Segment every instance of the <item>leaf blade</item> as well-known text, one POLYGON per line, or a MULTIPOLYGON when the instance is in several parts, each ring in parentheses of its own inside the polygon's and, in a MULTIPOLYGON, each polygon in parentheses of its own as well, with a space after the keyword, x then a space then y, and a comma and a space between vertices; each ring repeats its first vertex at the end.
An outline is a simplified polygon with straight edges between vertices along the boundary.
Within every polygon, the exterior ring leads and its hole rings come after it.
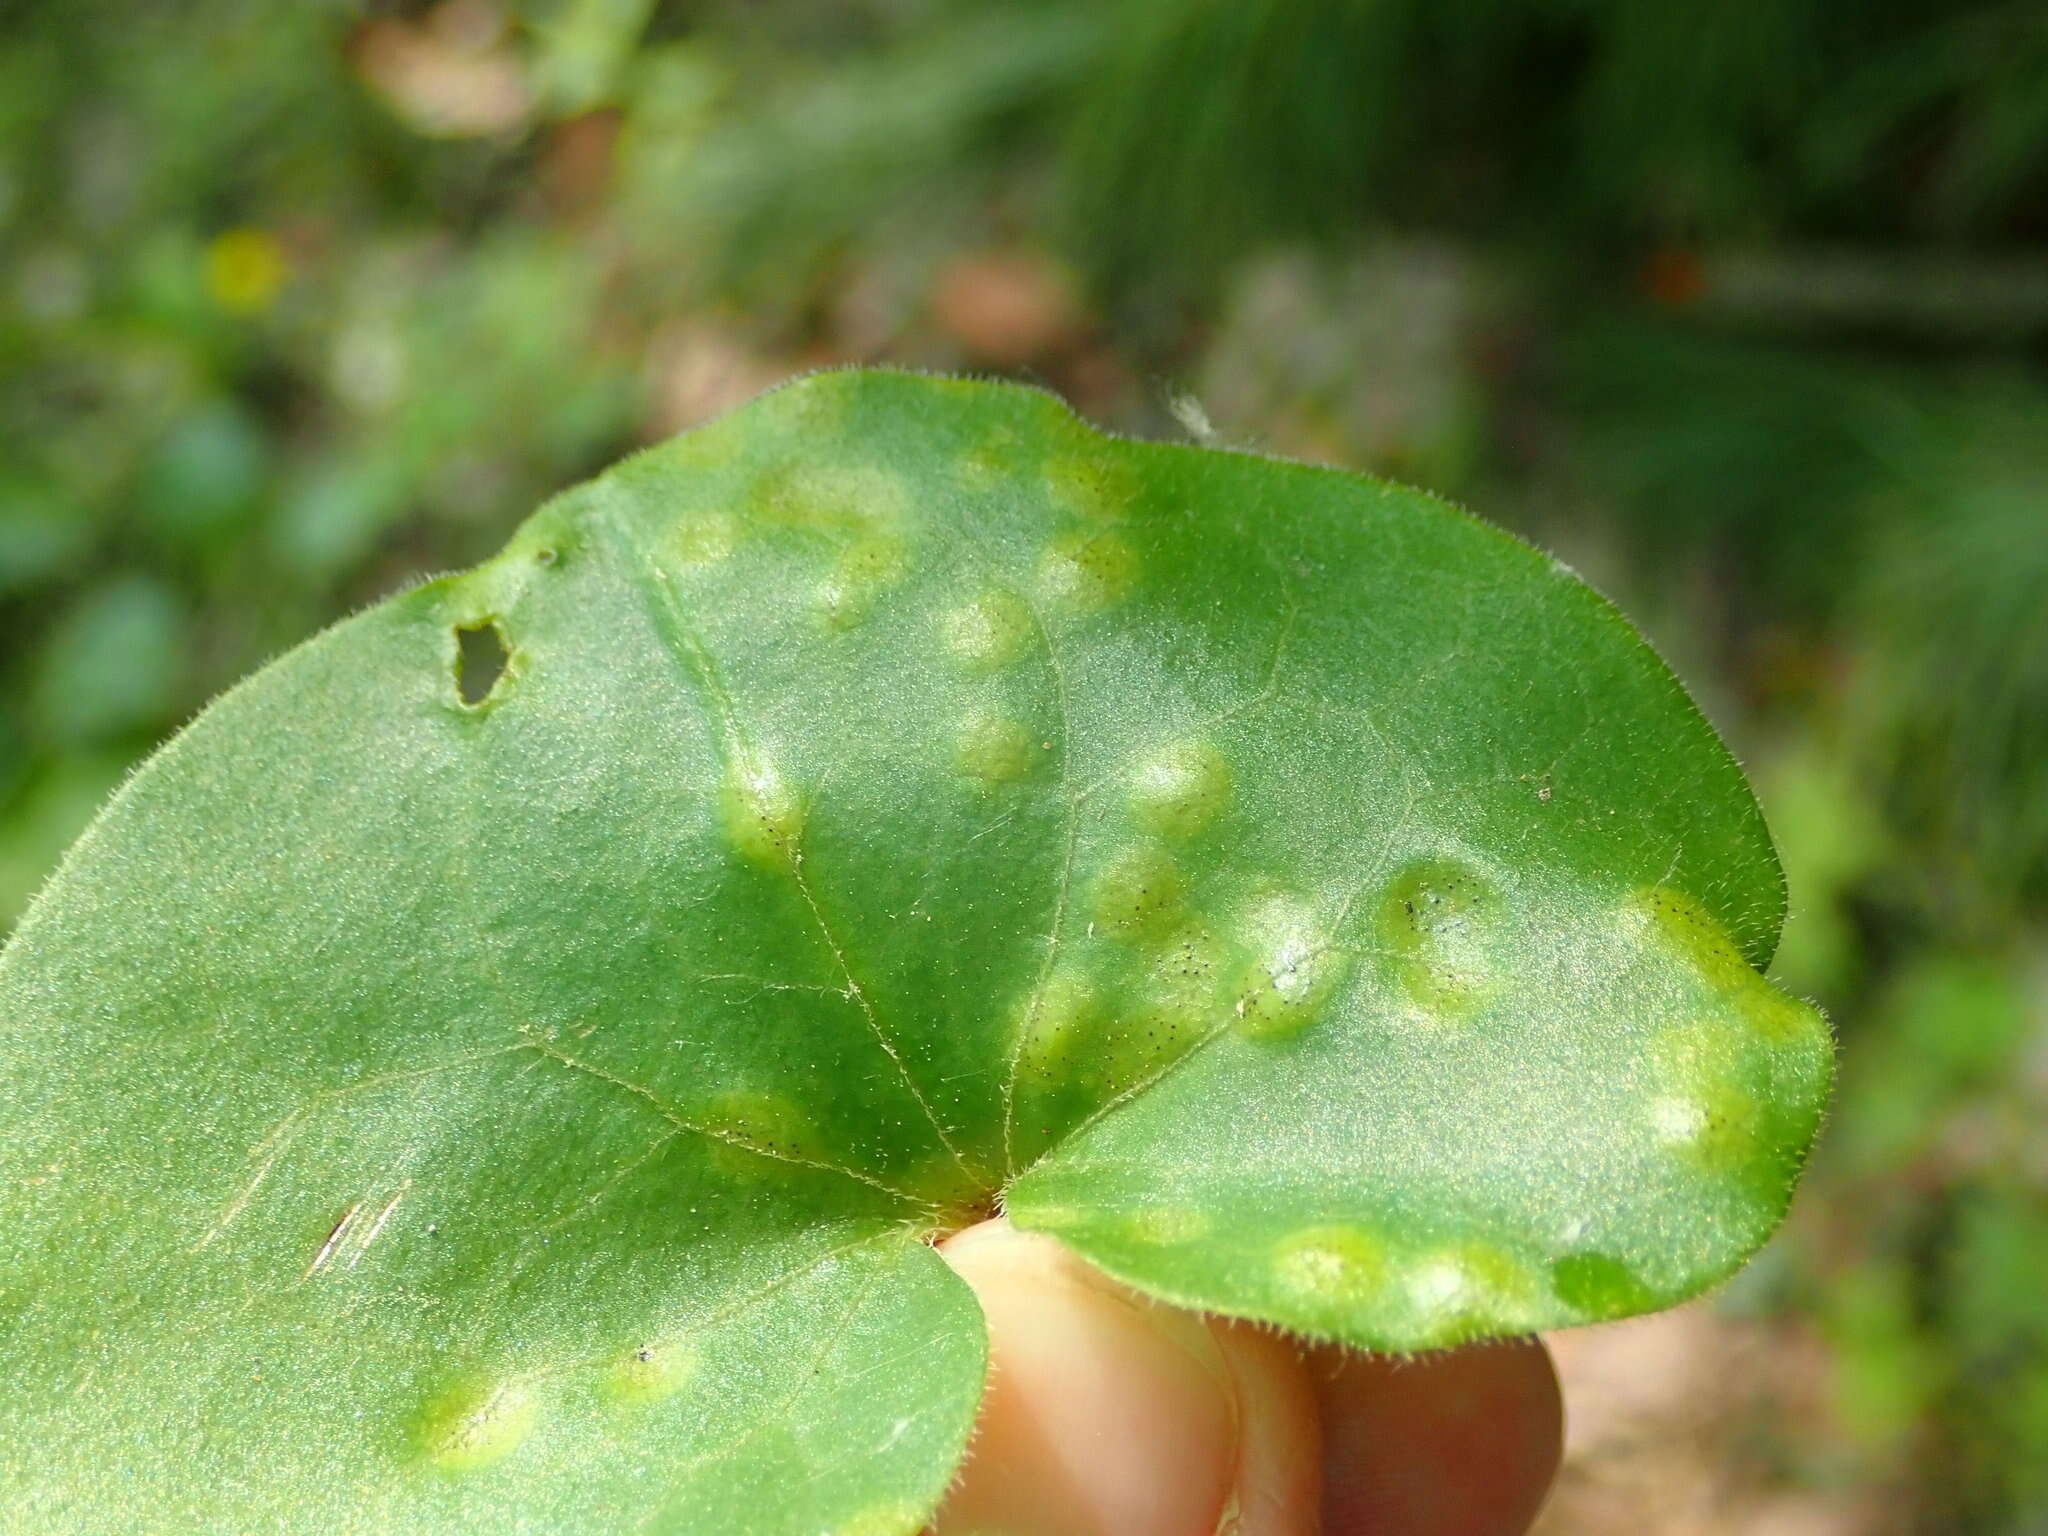
POLYGON ((1419 1347, 1661 1305, 1718 1278, 1775 1224, 1828 1085, 1825 1026, 1760 981, 1783 908, 1775 859, 1740 772, 1666 670, 1607 604, 1546 558, 1433 499, 1330 470, 1103 437, 1029 390, 854 373, 795 385, 552 502, 487 566, 419 588, 329 632, 221 700, 123 790, 0 957, 0 1099, 20 1129, 0 1151, 0 1354, 40 1391, 3 1407, 76 1453, 8 1469, 52 1529, 97 1529, 77 1468, 134 1454, 138 1417, 193 1436, 144 1447, 165 1510, 214 1489, 216 1521, 312 1522, 334 1482, 387 1499, 389 1529, 528 1508, 555 1530, 702 1528, 723 1499, 764 1530, 914 1529, 965 1443, 983 1357, 970 1300, 917 1238, 1007 1204, 1151 1293, 1381 1347, 1419 1347), (219 1372, 252 1337, 305 1351, 265 1403, 235 1399, 219 1372), (826 1266, 719 1349, 718 1308, 805 1262, 826 1266), (257 1455, 293 1426, 318 1439, 341 1408, 371 1426, 306 1469, 257 1455), (238 1297, 246 1312, 186 1338, 162 1296, 238 1297), (709 1427, 738 1415, 759 1431, 725 1457, 709 1427), (617 1418, 618 1403, 668 1392, 672 1417, 617 1418), (812 1327, 832 1371, 788 1376, 812 1327), (499 648, 488 683, 462 671, 480 634, 499 648), (65 1361, 101 1373, 83 1407, 65 1361))

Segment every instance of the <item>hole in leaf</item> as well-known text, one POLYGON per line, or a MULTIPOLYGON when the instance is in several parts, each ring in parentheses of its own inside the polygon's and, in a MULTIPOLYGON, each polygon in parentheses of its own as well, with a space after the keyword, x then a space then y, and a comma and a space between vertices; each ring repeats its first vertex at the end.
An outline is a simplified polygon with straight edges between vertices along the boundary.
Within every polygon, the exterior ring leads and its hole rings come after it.
POLYGON ((504 635, 495 618, 476 624, 456 627, 457 653, 453 675, 462 704, 478 706, 489 696, 504 673, 509 659, 509 652, 504 635))

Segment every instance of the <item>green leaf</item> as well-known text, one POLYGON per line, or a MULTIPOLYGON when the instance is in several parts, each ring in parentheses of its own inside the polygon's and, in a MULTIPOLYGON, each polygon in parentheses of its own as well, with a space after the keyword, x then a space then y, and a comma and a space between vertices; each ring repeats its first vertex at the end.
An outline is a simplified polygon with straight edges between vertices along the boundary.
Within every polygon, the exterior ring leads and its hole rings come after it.
POLYGON ((1370 1346, 1407 1350, 1673 1303, 1728 1274, 1776 1223, 1813 1131, 1832 1061, 1821 1020, 1760 979, 1782 916, 1777 866, 1741 774, 1669 674, 1609 606, 1554 562, 1429 497, 1325 469, 1098 436, 1042 394, 1006 387, 857 372, 813 377, 547 505, 491 564, 411 591, 336 627, 222 698, 134 778, 79 844, 0 962, 0 1493, 10 1523, 42 1532, 244 1530, 511 1531, 911 1532, 932 1508, 965 1444, 985 1358, 974 1303, 925 1242, 998 1204, 1147 1292, 1370 1346))

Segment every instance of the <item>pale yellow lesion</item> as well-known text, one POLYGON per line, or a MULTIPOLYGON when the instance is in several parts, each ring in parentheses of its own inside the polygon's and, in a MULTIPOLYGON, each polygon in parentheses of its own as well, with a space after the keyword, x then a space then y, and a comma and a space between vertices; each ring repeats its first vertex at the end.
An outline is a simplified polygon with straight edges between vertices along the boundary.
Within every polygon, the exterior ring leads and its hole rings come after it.
POLYGON ((726 779, 721 791, 721 809, 729 843, 744 860, 757 866, 772 869, 790 868, 796 860, 804 821, 804 804, 773 759, 752 750, 736 750, 728 761, 726 779))
POLYGON ((1109 1082, 1122 1087, 1157 1073, 1203 1042, 1228 1016, 1224 989, 1230 972, 1231 952, 1226 942, 1205 924, 1192 919, 1158 935, 1151 948, 1151 962, 1103 1045, 1103 1062, 1109 1082))
POLYGON ((1141 842, 1118 851, 1094 877, 1089 895, 1095 923, 1115 936, 1127 938, 1155 937, 1176 925, 1182 915, 1188 888, 1187 879, 1170 854, 1161 846, 1141 842))
POLYGON ((941 639, 947 654, 956 666, 969 671, 991 671, 1010 665, 1031 649, 1037 625, 1028 607, 1014 595, 1000 589, 989 589, 943 614, 940 623, 941 639))
POLYGON ((646 1342, 628 1351, 612 1363, 604 1378, 604 1389, 613 1399, 630 1404, 654 1403, 673 1397, 692 1381, 697 1373, 698 1361, 694 1352, 685 1344, 673 1340, 646 1342))
POLYGON ((729 1173, 786 1175, 795 1167, 828 1165, 828 1151, 814 1122, 794 1100, 780 1094, 736 1088, 711 1096, 692 1114, 692 1122, 712 1133, 711 1157, 729 1173))
POLYGON ((1228 761, 1209 743, 1199 740, 1185 740, 1168 745, 1136 762, 1129 778, 1128 802, 1134 819, 1152 833, 1173 840, 1191 839, 1211 827, 1229 807, 1233 790, 1233 776, 1228 761))
POLYGON ((1725 927, 1697 900, 1671 886, 1654 886, 1634 893, 1623 905, 1624 920, 1638 933, 1654 940, 1665 953, 1678 959, 1707 988, 1724 999, 1747 1028, 1772 1047, 1824 1049, 1828 1038, 1827 1022, 1818 1010, 1780 990, 1750 964, 1725 927))
POLYGON ((1382 1239, 1360 1227, 1344 1224, 1324 1224, 1301 1229, 1280 1239, 1272 1251, 1272 1277, 1277 1290, 1284 1296, 1308 1306, 1320 1317, 1350 1312, 1374 1303, 1382 1294, 1388 1278, 1389 1256, 1382 1239))
POLYGON ((1123 1230, 1132 1240, 1149 1245, 1170 1246, 1200 1241, 1214 1230, 1215 1220, 1209 1213, 1186 1207, 1161 1206, 1149 1208, 1135 1213, 1124 1221, 1123 1230))
POLYGON ((1426 1249, 1402 1261, 1400 1267, 1402 1300, 1414 1316, 1420 1334, 1448 1339, 1517 1326, 1538 1313, 1548 1288, 1535 1269, 1505 1249, 1482 1241, 1467 1241, 1426 1249))
POLYGON ((664 541, 667 555, 682 567, 691 569, 715 565, 731 558, 739 548, 742 536, 739 521, 730 511, 722 508, 711 508, 692 512, 677 522, 664 541))
POLYGON ((1703 1016, 1660 1031, 1650 1041, 1648 1055, 1658 1091, 1647 1101, 1645 1112, 1651 1134, 1659 1144, 1710 1171, 1735 1174, 1751 1166, 1765 1145, 1765 1109, 1753 1034, 1738 1017, 1703 1016))
POLYGON ((1329 1007, 1348 971, 1351 956, 1328 941, 1310 905, 1296 896, 1270 891, 1251 905, 1240 924, 1244 949, 1252 956, 1239 975, 1232 1006, 1232 1028, 1249 1039, 1284 1040, 1297 1036, 1329 1007))
POLYGON ((1396 976, 1424 1017, 1455 1021, 1475 1014, 1492 1001, 1504 982, 1501 952, 1508 918, 1501 890, 1481 871, 1455 859, 1430 859, 1408 866, 1389 883, 1378 906, 1377 937, 1392 961, 1396 976))
POLYGON ((905 1502, 890 1502, 876 1505, 855 1514, 831 1529, 831 1536, 910 1536, 921 1528, 924 1522, 924 1513, 918 1506, 905 1502))
POLYGON ((746 520, 757 526, 847 538, 902 531, 913 500, 910 484, 902 475, 874 466, 852 466, 788 460, 774 464, 755 479, 744 505, 746 520))
POLYGON ((527 1438, 537 1418, 538 1404, 528 1384, 514 1378, 494 1382, 464 1383, 448 1390, 430 1402, 418 1425, 418 1440, 431 1463, 450 1472, 467 1472, 487 1467, 505 1459, 527 1438))
POLYGON ((814 595, 820 618, 829 629, 850 629, 865 621, 884 594, 903 581, 909 570, 908 543, 896 534, 875 534, 858 539, 841 552, 814 595))
POLYGON ((1054 970, 1016 1008, 1017 1066, 1027 1081, 1061 1078, 1073 1065, 1082 1044, 1102 1016, 1100 999, 1085 978, 1073 972, 1054 970))
POLYGON ((1049 457, 1044 466, 1044 482, 1055 507, 1068 515, 1098 523, 1118 520, 1128 515, 1138 498, 1141 481, 1133 467, 1101 452, 1086 454, 1065 454, 1049 457))
POLYGON ((1016 720, 994 714, 977 714, 969 717, 956 736, 954 758, 958 771, 990 788, 1026 778, 1046 755, 1038 736, 1016 720))
POLYGON ((1124 600, 1134 587, 1140 567, 1136 552, 1119 536, 1106 532, 1073 532, 1056 536, 1049 544, 1040 562, 1038 583, 1041 596, 1048 606, 1066 613, 1083 614, 1101 611, 1124 600))
POLYGON ((1023 435, 1010 426, 997 426, 989 431, 956 462, 956 474, 961 484, 970 491, 979 493, 989 491, 1014 480, 1023 470, 1030 455, 1023 435))

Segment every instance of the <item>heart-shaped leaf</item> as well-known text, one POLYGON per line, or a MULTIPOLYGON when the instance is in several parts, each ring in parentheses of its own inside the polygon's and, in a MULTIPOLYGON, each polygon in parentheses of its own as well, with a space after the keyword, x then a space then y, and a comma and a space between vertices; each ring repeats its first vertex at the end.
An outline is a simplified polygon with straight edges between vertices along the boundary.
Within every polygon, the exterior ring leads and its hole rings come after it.
POLYGON ((1832 1059, 1824 1025, 1758 977, 1780 923, 1780 876, 1741 774, 1666 670, 1609 606, 1554 562, 1431 498, 1327 469, 1100 437, 1037 392, 886 374, 828 374, 791 387, 550 503, 490 565, 400 595, 317 638, 224 697, 138 774, 80 843, 0 962, 0 1504, 9 1527, 42 1532, 911 1532, 928 1514, 961 1454, 985 1353, 974 1302, 925 1241, 999 1204, 1146 1292, 1363 1345, 1403 1350, 1615 1316, 1676 1301, 1727 1275, 1776 1223, 1815 1125, 1832 1059))

